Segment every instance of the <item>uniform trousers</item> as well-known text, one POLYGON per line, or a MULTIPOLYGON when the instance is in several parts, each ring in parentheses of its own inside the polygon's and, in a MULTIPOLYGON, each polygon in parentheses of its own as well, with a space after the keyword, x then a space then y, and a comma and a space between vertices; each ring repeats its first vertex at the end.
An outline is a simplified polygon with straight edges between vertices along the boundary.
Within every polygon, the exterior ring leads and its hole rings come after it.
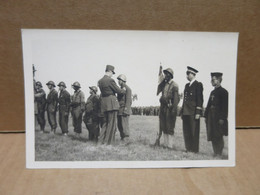
POLYGON ((115 135, 117 127, 117 115, 118 111, 116 110, 112 111, 108 111, 104 112, 104 123, 102 127, 102 129, 100 135, 100 139, 99 139, 102 144, 109 144, 107 145, 114 144, 115 142, 115 135))
POLYGON ((45 125, 45 111, 38 111, 38 114, 36 115, 38 124, 40 125, 40 129, 43 131, 44 131, 45 125))
POLYGON ((200 127, 200 122, 199 118, 197 121, 194 116, 195 115, 184 115, 182 116, 183 122, 183 132, 185 144, 186 149, 188 152, 192 152, 196 153, 199 152, 199 145, 200 127))
POLYGON ((222 135, 221 137, 215 138, 212 139, 212 143, 213 149, 215 155, 222 155, 222 153, 224 146, 224 140, 222 135))
POLYGON ((85 115, 84 122, 89 132, 89 140, 93 140, 97 141, 98 139, 100 129, 99 128, 99 124, 98 117, 88 116, 90 115, 85 115))
POLYGON ((57 111, 51 112, 53 111, 47 111, 48 121, 51 127, 51 129, 56 129, 57 127, 56 112, 57 111))
POLYGON ((176 120, 177 114, 177 110, 172 109, 174 108, 170 108, 166 105, 161 103, 159 115, 160 127, 160 131, 161 131, 165 134, 174 135, 174 131, 176 120))
POLYGON ((118 127, 120 134, 121 139, 124 139, 125 137, 129 137, 129 120, 130 116, 128 115, 118 115, 118 127))
POLYGON ((82 114, 81 108, 82 107, 78 106, 74 108, 73 108, 71 112, 73 121, 74 132, 79 133, 83 132, 82 131, 82 118, 83 112, 82 114))
MULTIPOLYGON (((65 110, 59 110, 59 124, 62 131, 62 133, 68 133, 68 120, 69 116, 67 115, 69 115, 68 112, 63 111, 65 110)), ((60 106, 61 108, 61 105, 60 106)))

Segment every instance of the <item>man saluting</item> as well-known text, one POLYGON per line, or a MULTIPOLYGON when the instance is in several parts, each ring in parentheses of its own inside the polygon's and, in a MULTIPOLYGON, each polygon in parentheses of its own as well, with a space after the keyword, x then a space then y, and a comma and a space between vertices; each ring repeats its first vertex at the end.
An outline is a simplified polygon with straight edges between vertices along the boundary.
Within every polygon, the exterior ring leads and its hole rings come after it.
POLYGON ((217 72, 213 72, 215 73, 211 73, 212 80, 211 81, 212 85, 215 89, 211 92, 206 109, 205 114, 206 123, 207 131, 207 135, 208 141, 212 141, 212 144, 214 152, 214 156, 221 156, 223 151, 224 145, 223 135, 227 136, 228 134, 228 120, 227 122, 228 114, 228 94, 227 90, 222 87, 221 88, 222 76, 224 74, 217 72))
POLYGON ((199 146, 200 124, 200 117, 202 113, 203 97, 203 85, 195 79, 196 75, 199 71, 189 66, 188 65, 186 74, 189 82, 185 86, 184 93, 184 97, 182 109, 183 128, 183 132, 186 150, 188 152, 192 152, 196 153, 199 152, 199 146))

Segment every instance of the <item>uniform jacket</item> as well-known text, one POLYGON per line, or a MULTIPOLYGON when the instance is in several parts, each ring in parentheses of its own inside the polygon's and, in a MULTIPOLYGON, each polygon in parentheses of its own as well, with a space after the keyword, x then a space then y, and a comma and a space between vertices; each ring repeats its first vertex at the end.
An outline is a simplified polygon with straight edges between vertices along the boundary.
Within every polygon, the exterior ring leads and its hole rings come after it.
POLYGON ((166 105, 170 108, 174 108, 172 109, 177 110, 177 106, 179 102, 180 98, 179 99, 178 87, 177 83, 172 80, 170 80, 169 83, 164 82, 159 85, 161 85, 161 89, 162 95, 160 99, 160 103, 164 105, 166 105))
POLYGON ((71 98, 71 105, 72 109, 79 108, 80 108, 81 111, 84 111, 85 109, 85 98, 84 93, 80 90, 79 90, 75 92, 74 93, 71 98))
POLYGON ((101 113, 108 111, 119 110, 119 105, 116 95, 115 97, 116 92, 118 94, 125 94, 125 90, 121 89, 118 87, 113 79, 106 75, 103 78, 98 81, 98 85, 100 89, 101 93, 101 113))
POLYGON ((46 101, 46 94, 44 90, 43 89, 40 89, 35 91, 36 92, 35 95, 35 100, 37 104, 37 106, 38 112, 42 112, 45 111, 46 101))
POLYGON ((227 90, 223 88, 221 86, 217 88, 216 88, 211 92, 205 113, 205 117, 207 122, 207 126, 208 140, 211 141, 212 137, 216 137, 229 134, 228 133, 228 124, 227 120, 228 116, 228 94, 227 90), (223 120, 225 124, 221 125, 219 124, 219 120, 223 120))
POLYGON ((184 97, 182 109, 182 115, 189 115, 202 114, 203 96, 203 84, 195 80, 191 85, 190 87, 188 82, 185 86, 184 93, 184 97))
POLYGON ((99 108, 99 97, 95 94, 93 94, 89 96, 85 105, 85 114, 89 116, 97 117, 98 116, 99 108))
POLYGON ((62 112, 69 112, 71 99, 70 94, 65 89, 61 91, 58 99, 59 107, 59 111, 62 112))
POLYGON ((58 96, 58 92, 54 89, 52 89, 49 93, 47 97, 47 105, 46 103, 47 111, 50 112, 56 112, 57 110, 58 96))
POLYGON ((126 89, 126 93, 124 94, 118 94, 118 96, 117 96, 120 107, 119 110, 118 115, 123 115, 123 114, 127 115, 131 115, 132 113, 131 107, 132 103, 132 92, 130 88, 128 87, 130 86, 125 85, 124 86, 126 89))

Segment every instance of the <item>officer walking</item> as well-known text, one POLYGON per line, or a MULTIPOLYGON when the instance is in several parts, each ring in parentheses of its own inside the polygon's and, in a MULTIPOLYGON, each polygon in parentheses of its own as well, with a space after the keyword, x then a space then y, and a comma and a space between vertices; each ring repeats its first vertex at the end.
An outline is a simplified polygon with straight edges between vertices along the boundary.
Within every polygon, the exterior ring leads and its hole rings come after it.
POLYGON ((100 135, 100 139, 99 139, 102 144, 113 144, 115 141, 115 135, 117 127, 117 115, 119 108, 119 104, 115 94, 124 94, 125 90, 118 87, 115 82, 111 77, 115 74, 114 70, 114 66, 110 65, 107 65, 106 68, 104 77, 99 80, 98 83, 101 93, 101 113, 103 113, 104 118, 104 122, 100 135))
POLYGON ((126 140, 128 143, 129 139, 129 118, 132 113, 131 107, 132 103, 132 92, 130 88, 126 83, 127 79, 125 75, 122 74, 117 77, 119 86, 120 86, 122 90, 124 88, 126 89, 126 93, 124 94, 119 94, 117 95, 118 101, 120 106, 118 114, 118 127, 120 134, 121 140, 126 140))
POLYGON ((93 87, 89 87, 90 91, 90 96, 89 96, 85 105, 85 114, 83 118, 85 125, 89 132, 89 140, 97 142, 98 141, 99 131, 99 115, 98 117, 99 111, 99 104, 100 102, 97 93, 98 90, 96 86, 91 86, 93 87))
POLYGON ((196 75, 198 72, 197 70, 193 68, 188 66, 187 69, 186 75, 189 82, 185 86, 184 93, 184 97, 182 109, 183 128, 183 132, 186 150, 188 152, 192 152, 196 153, 199 152, 199 146, 200 124, 200 117, 202 113, 203 97, 203 85, 195 79, 196 75))
POLYGON ((45 126, 45 114, 46 98, 46 94, 44 90, 42 89, 42 85, 40 81, 38 81, 35 83, 36 89, 35 94, 35 98, 37 109, 38 111, 36 116, 37 118, 38 123, 40 126, 41 133, 42 132, 44 132, 45 126))
POLYGON ((162 82, 159 84, 157 94, 162 93, 162 95, 160 99, 160 110, 159 114, 160 126, 160 135, 162 131, 163 133, 164 139, 164 143, 165 147, 167 147, 171 149, 173 148, 173 142, 174 130, 176 121, 177 113, 177 107, 179 102, 179 98, 178 85, 177 83, 173 81, 174 73, 172 69, 168 68, 163 71, 163 73, 164 73, 162 82))
POLYGON ((59 106, 59 124, 62 131, 62 134, 66 136, 68 133, 68 120, 70 107, 70 103, 71 101, 69 92, 66 89, 66 84, 63 82, 61 82, 58 84, 60 92, 58 100, 59 106))
POLYGON ((228 115, 228 94, 227 90, 222 87, 221 84, 222 80, 222 76, 223 74, 219 72, 213 72, 215 73, 211 73, 211 82, 214 89, 211 93, 208 102, 205 113, 206 124, 207 130, 207 137, 208 141, 212 141, 213 150, 214 152, 214 156, 221 156, 224 146, 224 142, 223 135, 227 136, 228 134, 228 119, 227 121, 228 115))
POLYGON ((47 102, 46 106, 48 118, 49 123, 51 127, 51 132, 54 133, 56 132, 57 125, 56 116, 57 109, 58 97, 58 93, 55 89, 55 83, 53 81, 49 81, 46 85, 47 85, 50 91, 47 97, 47 102))
POLYGON ((85 98, 84 94, 80 89, 81 87, 79 82, 75 82, 72 84, 73 90, 74 88, 74 93, 72 97, 71 104, 71 112, 73 121, 74 131, 77 137, 79 137, 82 131, 82 116, 85 109, 85 98))

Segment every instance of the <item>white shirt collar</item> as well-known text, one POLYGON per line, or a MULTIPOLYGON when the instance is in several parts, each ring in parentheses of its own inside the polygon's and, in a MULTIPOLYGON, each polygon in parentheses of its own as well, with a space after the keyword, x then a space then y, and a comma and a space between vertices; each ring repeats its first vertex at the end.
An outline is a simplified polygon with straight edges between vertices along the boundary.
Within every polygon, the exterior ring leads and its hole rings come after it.
POLYGON ((196 79, 194 79, 191 81, 190 82, 189 86, 191 86, 196 79))

